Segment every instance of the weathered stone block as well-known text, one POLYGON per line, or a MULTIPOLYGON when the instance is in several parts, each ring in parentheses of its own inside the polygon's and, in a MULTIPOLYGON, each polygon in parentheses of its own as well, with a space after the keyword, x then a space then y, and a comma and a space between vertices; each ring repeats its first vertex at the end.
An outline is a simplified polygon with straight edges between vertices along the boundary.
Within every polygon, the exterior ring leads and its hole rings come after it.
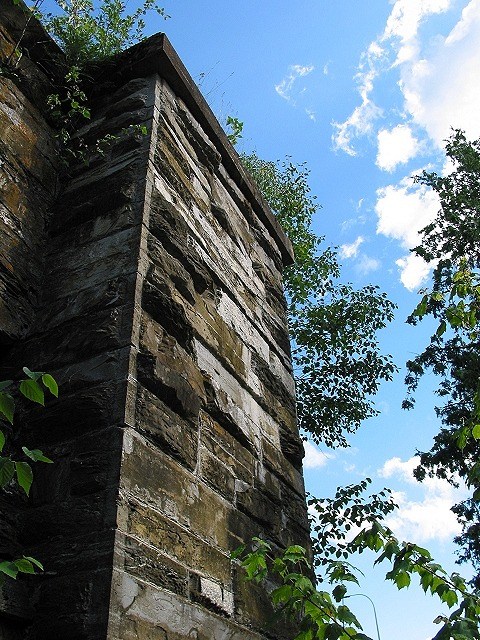
POLYGON ((142 387, 138 391, 136 406, 136 429, 150 441, 170 455, 178 460, 190 470, 194 470, 197 463, 198 439, 198 428, 187 421, 183 420, 155 395, 142 387))
POLYGON ((152 547, 150 543, 147 545, 131 537, 127 536, 125 540, 124 552, 125 554, 125 570, 131 575, 168 590, 179 595, 186 597, 188 596, 188 572, 186 567, 176 562, 167 556, 158 549, 152 547))
POLYGON ((219 459, 211 455, 205 450, 201 450, 200 455, 200 464, 201 476, 205 483, 209 485, 230 502, 233 502, 235 494, 235 473, 228 466, 221 463, 219 459))
POLYGON ((168 551, 169 557, 180 563, 185 567, 215 579, 222 584, 230 584, 231 568, 231 561, 228 555, 220 551, 194 534, 188 529, 177 524, 167 517, 148 507, 138 504, 130 503, 128 507, 128 527, 127 531, 130 535, 147 542, 156 549, 168 551))
POLYGON ((235 477, 246 483, 253 484, 257 471, 258 461, 250 449, 245 447, 239 440, 206 413, 201 411, 199 418, 200 438, 201 444, 225 465, 234 472, 235 477))

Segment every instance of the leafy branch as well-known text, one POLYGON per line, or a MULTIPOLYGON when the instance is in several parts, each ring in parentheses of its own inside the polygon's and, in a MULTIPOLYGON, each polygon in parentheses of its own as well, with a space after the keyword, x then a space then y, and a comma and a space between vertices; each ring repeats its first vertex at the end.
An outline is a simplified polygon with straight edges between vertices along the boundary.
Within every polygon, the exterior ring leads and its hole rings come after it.
MULTIPOLYGON (((4 451, 9 445, 7 436, 13 425, 16 406, 15 395, 19 394, 29 401, 45 406, 45 391, 58 398, 58 386, 55 380, 50 374, 43 372, 34 372, 24 366, 25 378, 19 381, 8 380, 0 381, 0 488, 4 489, 11 484, 17 484, 28 497, 33 481, 33 471, 30 462, 54 463, 39 449, 30 449, 25 446, 20 447, 25 460, 17 460, 12 450, 7 456, 4 451)), ((0 587, 6 576, 15 579, 19 573, 35 573, 35 568, 43 569, 42 565, 37 559, 23 555, 21 559, 0 561, 0 587)))

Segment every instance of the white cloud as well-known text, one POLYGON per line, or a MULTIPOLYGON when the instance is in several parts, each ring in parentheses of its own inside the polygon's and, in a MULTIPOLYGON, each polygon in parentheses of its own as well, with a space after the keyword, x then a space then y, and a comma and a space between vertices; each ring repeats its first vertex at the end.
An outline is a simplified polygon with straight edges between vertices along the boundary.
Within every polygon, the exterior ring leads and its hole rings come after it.
POLYGON ((395 263, 400 268, 400 279, 405 288, 410 291, 416 291, 428 278, 431 268, 421 257, 411 253, 401 258, 397 259, 395 263))
POLYGON ((328 75, 329 73, 329 67, 331 63, 330 59, 323 67, 323 73, 324 75, 328 75))
POLYGON ((290 65, 287 75, 283 78, 279 84, 275 85, 275 91, 283 98, 292 104, 296 103, 295 99, 292 94, 296 80, 307 75, 313 71, 315 67, 312 65, 290 65))
POLYGON ((356 265, 356 269, 360 274, 365 275, 379 269, 381 265, 380 261, 378 259, 362 254, 359 260, 356 265))
POLYGON ((363 101, 361 105, 356 107, 352 113, 346 121, 342 123, 332 122, 332 125, 335 131, 332 137, 333 146, 335 150, 341 150, 352 156, 356 156, 356 152, 352 145, 352 142, 354 138, 373 132, 373 124, 375 120, 382 116, 383 111, 367 98, 363 101))
POLYGON ((305 469, 311 469, 320 468, 326 465, 328 461, 333 458, 332 454, 322 452, 314 445, 309 441, 304 441, 305 456, 303 461, 303 465, 305 469))
POLYGON ((376 163, 382 170, 392 171, 396 168, 398 164, 404 164, 417 155, 419 148, 418 140, 413 135, 411 129, 408 125, 400 124, 390 130, 382 129, 377 133, 378 149, 376 163))
MULTIPOLYGON (((405 178, 396 185, 389 185, 377 190, 377 201, 375 209, 378 218, 377 225, 377 233, 399 241, 403 249, 411 249, 421 243, 419 232, 436 217, 439 207, 438 196, 423 185, 414 185, 411 178, 405 178)), ((410 290, 416 289, 426 280, 430 269, 421 258, 409 254, 400 258, 396 263, 400 270, 402 283, 410 290)))
MULTIPOLYGON (((469 138, 477 138, 480 134, 480 120, 477 114, 480 101, 480 84, 478 80, 478 69, 480 65, 480 0, 462 0, 463 9, 450 33, 439 33, 434 37, 423 38, 422 26, 430 17, 443 13, 458 11, 460 2, 452 0, 395 0, 383 32, 362 54, 356 79, 359 83, 361 102, 344 122, 334 122, 334 147, 354 156, 356 152, 352 142, 358 137, 372 134, 378 119, 385 111, 378 97, 374 97, 376 82, 379 76, 386 73, 397 73, 401 103, 388 114, 397 117, 402 112, 402 125, 408 119, 418 125, 440 150, 452 127, 465 129, 469 138)), ((419 151, 419 146, 411 149, 411 153, 419 151)), ((380 155, 379 166, 383 167, 380 155)))
POLYGON ((340 250, 340 254, 342 258, 347 259, 355 257, 358 255, 359 248, 364 241, 364 239, 362 236, 358 236, 354 242, 350 244, 345 244, 341 245, 340 250))
POLYGON ((452 6, 452 0, 396 0, 387 21, 386 26, 381 41, 386 41, 391 38, 398 38, 403 46, 408 44, 415 40, 421 23, 426 17, 447 11, 452 6))
POLYGON ((414 478, 413 472, 419 461, 419 457, 413 457, 403 462, 398 456, 386 461, 382 468, 378 471, 378 475, 383 478, 389 478, 407 485, 405 491, 395 490, 392 496, 400 508, 387 518, 387 524, 399 538, 421 542, 431 540, 448 541, 460 532, 461 528, 455 516, 450 509, 453 504, 466 497, 466 491, 464 487, 457 489, 451 486, 447 481, 436 478, 426 478, 421 484, 414 478), (418 500, 409 499, 408 494, 414 487, 423 491, 423 496, 418 500))
MULTIPOLYGON (((376 271, 380 266, 380 261, 375 258, 370 257, 365 254, 360 254, 359 251, 360 246, 365 242, 365 238, 360 234, 353 243, 340 245, 340 256, 345 259, 358 258, 355 267, 357 272, 363 275, 376 271)), ((342 228, 348 228, 348 221, 343 223, 342 228)))
MULTIPOLYGON (((359 225, 364 225, 367 221, 367 216, 363 214, 356 217, 351 218, 344 220, 341 224, 341 228, 342 232, 346 232, 352 227, 359 225)), ((356 210, 359 211, 360 207, 355 206, 356 210)))
POLYGON ((314 122, 316 122, 316 114, 314 110, 309 108, 306 108, 305 111, 309 118, 314 122))
POLYGON ((480 120, 478 116, 478 106, 480 102, 480 84, 478 80, 478 71, 480 64, 480 0, 470 0, 464 8, 460 19, 447 37, 437 37, 423 54, 416 57, 411 64, 405 65, 401 71, 400 87, 404 97, 404 107, 415 123, 423 127, 429 136, 439 148, 443 148, 443 140, 448 137, 451 127, 466 129, 467 137, 476 138, 480 136, 480 120))

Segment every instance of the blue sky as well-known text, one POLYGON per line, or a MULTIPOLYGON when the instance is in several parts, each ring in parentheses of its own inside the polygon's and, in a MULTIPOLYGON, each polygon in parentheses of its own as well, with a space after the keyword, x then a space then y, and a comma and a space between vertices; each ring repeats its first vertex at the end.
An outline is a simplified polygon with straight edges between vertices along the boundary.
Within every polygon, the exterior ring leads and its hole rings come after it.
MULTIPOLYGON (((428 267, 408 252, 418 242, 418 231, 433 218, 439 205, 431 193, 412 183, 411 176, 425 168, 448 172, 441 149, 451 127, 464 128, 470 138, 480 137, 480 0, 271 0, 205 1, 166 0, 164 7, 171 17, 165 22, 157 17, 148 22, 148 33, 164 30, 221 122, 230 114, 246 123, 240 147, 267 159, 281 159, 288 155, 296 162, 306 161, 311 170, 311 186, 323 207, 314 221, 316 231, 339 248, 344 278, 358 286, 372 282, 378 284, 399 305, 396 320, 382 335, 382 347, 391 353, 403 371, 377 396, 381 416, 368 422, 351 440, 351 449, 329 453, 307 445, 306 476, 308 490, 319 496, 331 493, 337 485, 352 483, 370 474, 376 488, 386 485, 395 491, 400 507, 391 523, 398 535, 428 546, 443 563, 453 570, 451 538, 459 531, 448 507, 459 497, 451 488, 436 480, 420 485, 412 479, 415 449, 428 449, 438 426, 433 409, 435 380, 425 380, 418 397, 418 407, 410 413, 402 412, 404 362, 423 348, 429 328, 413 329, 404 320, 417 303, 419 289, 428 283, 428 267)), ((376 602, 382 638, 392 640, 427 640, 439 630, 431 623, 440 608, 416 586, 400 593, 382 582, 380 572, 365 581, 362 591, 376 602)), ((374 636, 373 619, 369 603, 356 599, 366 632, 374 636)))

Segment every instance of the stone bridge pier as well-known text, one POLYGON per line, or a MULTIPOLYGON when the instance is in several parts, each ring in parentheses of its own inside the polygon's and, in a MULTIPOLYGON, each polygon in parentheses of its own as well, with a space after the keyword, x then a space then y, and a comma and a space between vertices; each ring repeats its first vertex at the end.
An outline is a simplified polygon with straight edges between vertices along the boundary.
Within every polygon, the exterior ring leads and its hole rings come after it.
MULTIPOLYGON (((18 415, 17 443, 44 450, 55 464, 35 466, 35 479, 29 500, 9 489, 1 494, 0 558, 31 555, 42 561, 45 572, 5 583, 0 601, 0 637, 9 640, 249 640, 289 637, 287 628, 267 626, 271 611, 265 589, 246 583, 229 554, 257 534, 281 548, 290 543, 309 545, 302 467, 303 448, 298 432, 281 270, 293 260, 291 245, 165 35, 156 35, 111 60, 93 67, 92 120, 81 134, 91 141, 109 134, 115 136, 105 150, 65 172, 44 98, 57 91, 65 69, 62 54, 33 19, 22 41, 23 55, 14 75, 0 77, 0 337, 2 376, 20 375, 22 366, 52 373, 60 384, 60 397, 18 415)), ((26 23, 23 7, 7 3, 0 17, 0 54, 8 57, 26 23)))

